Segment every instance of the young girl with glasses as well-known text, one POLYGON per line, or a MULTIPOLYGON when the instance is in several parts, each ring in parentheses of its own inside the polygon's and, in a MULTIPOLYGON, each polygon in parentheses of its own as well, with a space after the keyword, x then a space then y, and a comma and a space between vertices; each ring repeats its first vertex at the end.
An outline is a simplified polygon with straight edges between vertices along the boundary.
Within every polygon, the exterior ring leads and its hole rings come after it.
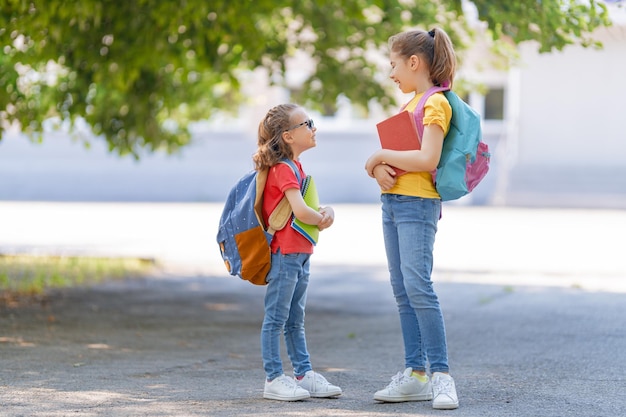
MULTIPOLYGON (((433 183, 431 173, 437 166, 441 155, 444 138, 450 126, 451 108, 443 93, 435 93, 425 102, 423 119, 424 129, 420 150, 398 151, 383 149, 377 151, 366 161, 366 172, 377 181, 381 189, 383 232, 392 289, 398 308, 404 345, 406 369, 395 376, 387 387, 375 393, 374 399, 383 402, 394 402, 432 400, 434 409, 454 409, 459 406, 454 380, 449 374, 446 334, 441 308, 431 280, 434 241, 441 212, 441 200, 433 183), (405 171, 403 175, 397 176, 393 166, 405 171), (426 374, 428 363, 432 378, 426 374)), ((433 86, 452 82, 455 74, 456 61, 454 49, 448 35, 437 27, 429 32, 418 30, 404 32, 391 37, 389 41, 391 70, 390 77, 404 93, 410 93, 414 95, 404 110, 412 113, 424 92, 433 86)))
MULTIPOLYGON (((276 232, 271 243, 271 268, 266 280, 265 311, 261 334, 262 359, 266 376, 263 398, 286 401, 296 401, 311 397, 335 397, 342 394, 342 389, 329 383, 321 374, 313 371, 306 343, 304 322, 306 297, 309 278, 310 257, 313 252, 313 243, 289 225, 276 232), (284 334, 287 352, 294 371, 294 378, 284 375, 280 353, 280 334, 284 334)), ((303 108, 293 104, 282 104, 271 109, 260 123, 258 131, 258 148, 253 158, 257 170, 269 168, 264 194, 263 215, 266 225, 270 214, 285 195, 289 202, 295 217, 303 223, 316 226, 322 231, 334 223, 334 210, 330 207, 322 207, 318 210, 308 207, 302 196, 298 179, 291 166, 280 161, 286 159, 292 160, 299 171, 300 178, 306 177, 298 158, 305 151, 316 146, 316 129, 303 108)))

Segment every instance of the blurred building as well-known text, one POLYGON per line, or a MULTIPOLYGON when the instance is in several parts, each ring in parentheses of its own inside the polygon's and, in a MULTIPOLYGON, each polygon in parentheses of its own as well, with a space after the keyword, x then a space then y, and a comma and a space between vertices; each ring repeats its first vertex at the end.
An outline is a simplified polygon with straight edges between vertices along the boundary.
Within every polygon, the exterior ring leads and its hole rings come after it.
MULTIPOLYGON (((508 71, 494 70, 486 42, 479 40, 463 58, 459 78, 476 87, 465 99, 484 117, 483 134, 493 153, 491 172, 472 194, 453 204, 626 208, 626 164, 621 160, 626 148, 626 138, 621 124, 626 114, 622 103, 626 87, 626 10, 609 4, 614 23, 612 27, 599 29, 593 36, 605 46, 600 50, 571 46, 558 53, 538 54, 536 45, 524 44, 519 47, 520 64, 508 71)), ((251 156, 255 149, 257 124, 271 106, 289 100, 289 91, 268 86, 263 72, 252 72, 243 87, 254 101, 242 108, 236 120, 225 116, 194 126, 194 142, 177 156, 145 155, 139 162, 109 154, 104 145, 96 140, 90 151, 61 134, 51 134, 40 144, 32 144, 15 132, 9 132, 0 143, 0 200, 121 201, 223 201, 234 181, 252 167, 251 156)), ((366 158, 379 146, 375 124, 389 115, 375 107, 367 120, 356 114, 347 101, 340 104, 339 111, 332 118, 311 113, 318 127, 318 147, 302 155, 308 172, 315 176, 325 202, 369 203, 378 201, 378 190, 363 168, 366 158)), ((306 72, 306 61, 299 59, 288 74, 290 82, 297 84, 306 72)))
MULTIPOLYGON (((473 91, 464 98, 483 116, 483 135, 493 154, 491 172, 472 195, 460 200, 460 204, 493 204, 497 205, 626 208, 626 165, 621 158, 626 150, 626 135, 621 125, 626 114, 622 101, 626 88, 626 14, 623 2, 607 2, 614 26, 597 30, 592 36, 603 44, 602 50, 569 45, 562 51, 540 54, 536 44, 526 43, 519 46, 519 64, 508 70, 497 70, 486 39, 477 38, 472 48, 463 54, 458 76, 473 91)), ((388 115, 374 109, 370 120, 361 120, 350 112, 347 104, 332 121, 327 121, 326 128, 345 131, 344 137, 353 135, 370 137, 376 123, 388 115)), ((289 97, 278 89, 260 99, 253 120, 258 120, 267 108, 289 97)), ((302 70, 296 65, 292 70, 292 77, 297 80, 302 70)), ((408 101, 408 96, 399 101, 408 101)))
POLYGON ((557 204, 578 207, 626 207, 626 165, 622 156, 626 153, 626 134, 623 127, 626 110, 623 98, 626 93, 626 10, 612 7, 614 26, 596 31, 593 36, 603 43, 603 50, 570 47, 561 52, 538 55, 532 45, 521 45, 522 65, 510 71, 506 87, 506 145, 502 153, 503 173, 499 178, 496 191, 496 201, 503 204, 522 205, 536 205, 535 200, 544 205, 557 204))

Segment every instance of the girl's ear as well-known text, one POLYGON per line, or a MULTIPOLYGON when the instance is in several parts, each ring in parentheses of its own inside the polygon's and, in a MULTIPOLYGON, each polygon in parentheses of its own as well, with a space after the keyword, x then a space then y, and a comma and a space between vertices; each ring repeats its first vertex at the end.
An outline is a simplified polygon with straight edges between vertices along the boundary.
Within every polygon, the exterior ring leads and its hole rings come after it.
POLYGON ((287 131, 282 133, 282 138, 285 143, 289 144, 293 142, 293 138, 289 132, 287 131))
POLYGON ((409 68, 414 71, 418 69, 421 62, 420 58, 416 55, 411 55, 409 58, 409 68))

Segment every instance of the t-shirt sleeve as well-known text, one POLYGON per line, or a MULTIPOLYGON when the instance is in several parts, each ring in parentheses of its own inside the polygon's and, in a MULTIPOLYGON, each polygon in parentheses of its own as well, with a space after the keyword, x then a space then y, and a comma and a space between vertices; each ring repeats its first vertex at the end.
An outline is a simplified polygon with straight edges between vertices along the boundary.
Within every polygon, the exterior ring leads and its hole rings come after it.
POLYGON ((295 174, 290 166, 286 164, 282 163, 278 163, 270 169, 270 173, 274 178, 274 183, 281 193, 283 193, 287 190, 293 188, 300 188, 298 181, 295 174))
POLYGON ((443 94, 434 94, 428 98, 425 104, 424 109, 423 125, 426 126, 431 124, 435 124, 441 127, 446 135, 449 129, 452 112, 450 104, 443 94))

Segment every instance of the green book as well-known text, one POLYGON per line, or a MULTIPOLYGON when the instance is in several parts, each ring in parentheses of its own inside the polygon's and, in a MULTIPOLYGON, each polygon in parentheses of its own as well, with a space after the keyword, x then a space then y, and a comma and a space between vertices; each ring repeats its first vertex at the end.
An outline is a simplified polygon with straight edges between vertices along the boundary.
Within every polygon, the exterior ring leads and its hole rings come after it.
MULTIPOLYGON (((319 210, 319 198, 315 183, 312 177, 309 174, 304 180, 301 190, 305 203, 310 207, 317 211, 319 210)), ((310 225, 302 222, 294 217, 291 226, 314 245, 318 242, 319 236, 319 228, 315 225, 310 225)))

